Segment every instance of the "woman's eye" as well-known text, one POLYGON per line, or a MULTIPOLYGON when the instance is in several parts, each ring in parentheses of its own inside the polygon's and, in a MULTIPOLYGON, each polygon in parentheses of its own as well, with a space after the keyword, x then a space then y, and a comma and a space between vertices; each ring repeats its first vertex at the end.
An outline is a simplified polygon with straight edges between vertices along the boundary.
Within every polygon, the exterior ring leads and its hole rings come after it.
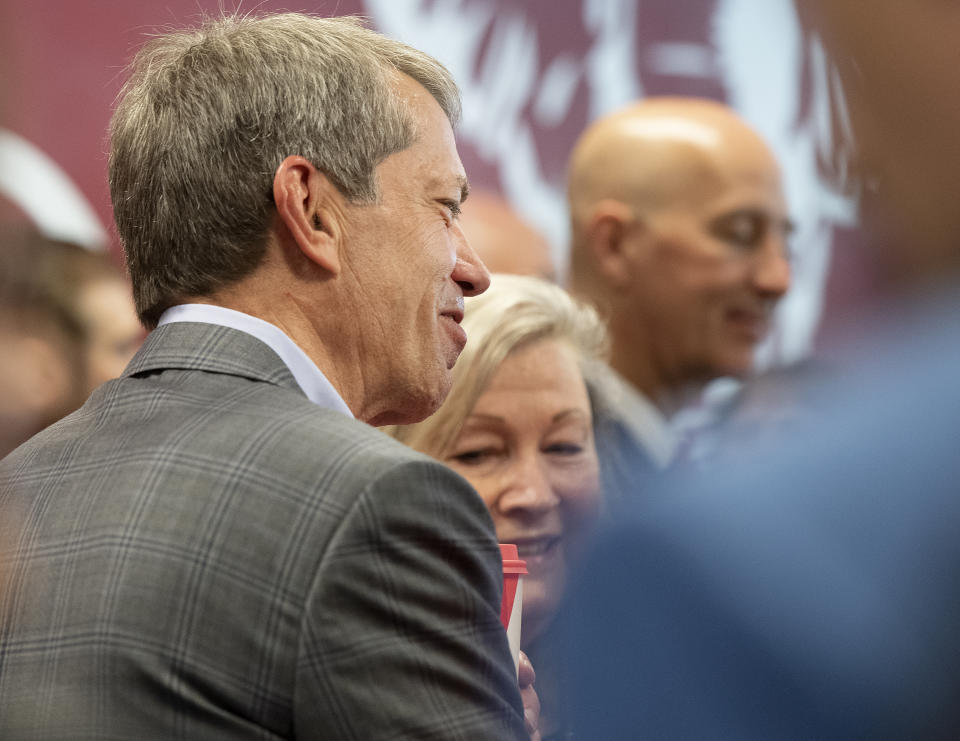
POLYGON ((583 445, 576 443, 555 443, 546 447, 545 451, 550 454, 569 456, 580 454, 583 450, 583 445))
POLYGON ((452 460, 465 465, 474 465, 479 464, 491 459, 497 455, 497 450, 490 448, 468 450, 455 454, 450 457, 452 460))

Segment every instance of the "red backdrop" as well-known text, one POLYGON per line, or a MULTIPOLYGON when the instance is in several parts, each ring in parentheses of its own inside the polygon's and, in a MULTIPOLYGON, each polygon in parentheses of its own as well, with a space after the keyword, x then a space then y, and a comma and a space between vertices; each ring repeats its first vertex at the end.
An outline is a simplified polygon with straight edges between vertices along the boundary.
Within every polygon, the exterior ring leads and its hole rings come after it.
MULTIPOLYGON (((662 94, 697 95, 729 100, 768 137, 783 162, 790 200, 800 227, 796 289, 786 310, 776 352, 789 358, 802 355, 811 344, 820 316, 823 295, 834 315, 857 303, 867 287, 853 239, 847 237, 831 255, 829 245, 834 226, 850 217, 819 185, 811 164, 823 137, 822 82, 815 45, 798 33, 789 0, 561 0, 337 0, 333 2, 264 2, 243 4, 240 9, 296 10, 326 14, 362 13, 369 16, 373 25, 440 57, 454 71, 465 92, 465 119, 459 135, 462 155, 473 184, 502 191, 533 222, 551 236, 559 264, 565 260, 566 219, 562 209, 562 175, 573 140, 592 118, 639 96, 662 94), (833 266, 827 282, 825 265, 833 266)), ((3 79, 1 125, 45 153, 81 192, 104 227, 112 231, 106 175, 106 134, 112 103, 124 79, 124 66, 150 32, 195 21, 200 12, 217 13, 222 0, 107 0, 80 2, 71 0, 8 1, 0 13, 3 79)), ((61 206, 45 187, 29 187, 33 200, 55 220, 61 206)), ((25 183, 23 172, 7 172, 6 177, 25 183)))

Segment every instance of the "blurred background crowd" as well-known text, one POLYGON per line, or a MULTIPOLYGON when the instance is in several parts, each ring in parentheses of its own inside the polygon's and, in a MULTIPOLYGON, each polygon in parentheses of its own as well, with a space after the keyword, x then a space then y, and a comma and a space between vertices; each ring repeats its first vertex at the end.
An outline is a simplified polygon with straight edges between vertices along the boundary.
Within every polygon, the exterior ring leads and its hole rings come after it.
MULTIPOLYGON (((509 0, 449 0, 406 2, 303 3, 286 9, 367 16, 372 27, 436 56, 451 69, 464 94, 464 114, 457 141, 475 193, 464 213, 464 227, 494 271, 530 273, 569 285, 571 224, 566 195, 568 161, 577 138, 592 121, 646 96, 696 96, 729 103, 766 141, 780 165, 783 190, 793 228, 789 239, 791 290, 778 302, 770 333, 756 351, 758 370, 788 365, 841 343, 848 317, 868 305, 878 282, 855 225, 853 201, 836 185, 834 145, 843 134, 844 112, 837 104, 839 87, 818 35, 804 28, 790 0, 758 4, 750 0, 691 1, 577 0, 555 4, 509 0)), ((58 242, 81 246, 123 269, 107 191, 106 133, 111 109, 133 52, 152 31, 220 12, 217 2, 169 2, 161 11, 148 2, 87 6, 54 0, 35 4, 6 3, 3 9, 3 107, 0 119, 0 219, 16 228, 14 241, 58 242)), ((131 312, 106 297, 96 301, 107 337, 94 340, 122 359, 134 346, 131 312), (119 326, 106 328, 110 316, 119 326)), ((704 425, 705 409, 696 406, 676 418, 677 427, 704 425)), ((730 397, 733 386, 720 382, 713 391, 718 407, 730 397)), ((51 379, 49 406, 62 411, 76 405, 57 397, 51 379)), ((75 274, 76 287, 45 288, 61 295, 90 280, 75 274)), ((15 363, 21 376, 39 380, 24 361, 15 363)), ((15 403, 40 404, 34 391, 15 403)), ((66 374, 75 379, 88 370, 72 369, 66 374)), ((56 416, 37 411, 41 423, 56 416)), ((77 381, 87 391, 96 384, 77 381)), ((257 10, 274 10, 268 1, 257 10)))

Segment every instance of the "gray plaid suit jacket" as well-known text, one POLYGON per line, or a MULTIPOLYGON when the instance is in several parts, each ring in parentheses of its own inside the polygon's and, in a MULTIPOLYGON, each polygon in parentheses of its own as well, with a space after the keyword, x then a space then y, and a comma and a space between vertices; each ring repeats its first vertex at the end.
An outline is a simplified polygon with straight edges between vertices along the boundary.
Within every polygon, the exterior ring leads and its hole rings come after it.
POLYGON ((0 463, 0 527, 3 580, 0 602, 0 739, 525 739, 521 700, 499 613, 501 566, 492 523, 482 501, 462 478, 362 423, 309 403, 280 359, 261 341, 230 328, 188 323, 167 325, 153 332, 122 377, 99 388, 80 410, 27 442, 0 463))

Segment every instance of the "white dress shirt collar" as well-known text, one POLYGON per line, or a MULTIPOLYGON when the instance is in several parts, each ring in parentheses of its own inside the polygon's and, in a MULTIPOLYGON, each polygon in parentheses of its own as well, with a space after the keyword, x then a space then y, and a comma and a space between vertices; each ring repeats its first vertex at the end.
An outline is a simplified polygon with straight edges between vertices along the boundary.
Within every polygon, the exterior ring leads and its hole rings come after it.
POLYGON ((353 416, 343 399, 317 366, 293 340, 278 327, 259 318, 228 308, 205 304, 182 304, 167 309, 159 319, 158 326, 178 322, 195 322, 225 326, 251 335, 266 344, 281 358, 308 399, 319 406, 353 416))
POLYGON ((632 435, 650 455, 653 460, 659 467, 664 468, 669 465, 675 455, 677 444, 676 436, 667 419, 651 401, 618 373, 604 363, 598 363, 589 369, 590 382, 605 404, 612 410, 617 410, 616 416, 632 435))

